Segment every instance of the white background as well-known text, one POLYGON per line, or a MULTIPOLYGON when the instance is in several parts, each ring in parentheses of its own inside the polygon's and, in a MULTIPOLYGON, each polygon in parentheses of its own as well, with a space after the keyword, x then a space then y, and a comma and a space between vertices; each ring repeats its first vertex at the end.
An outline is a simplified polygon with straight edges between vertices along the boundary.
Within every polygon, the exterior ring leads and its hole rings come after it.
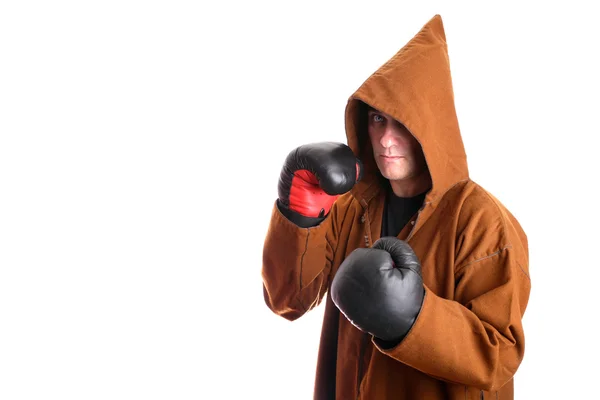
POLYGON ((516 377, 516 399, 586 398, 597 392, 598 333, 594 328, 598 313, 598 199, 591 193, 597 181, 599 64, 597 54, 600 32, 591 2, 514 3, 446 2, 212 2, 152 1, 54 2, 6 1, 0 7, 0 399, 309 399, 312 392, 322 307, 292 323, 270 313, 264 304, 260 277, 262 245, 276 191, 279 170, 287 153, 300 143, 325 140, 344 141, 343 112, 348 96, 373 72, 408 41, 436 12, 443 16, 449 45, 458 114, 473 179, 495 194, 518 217, 529 236, 533 288, 525 318, 526 356, 516 377))

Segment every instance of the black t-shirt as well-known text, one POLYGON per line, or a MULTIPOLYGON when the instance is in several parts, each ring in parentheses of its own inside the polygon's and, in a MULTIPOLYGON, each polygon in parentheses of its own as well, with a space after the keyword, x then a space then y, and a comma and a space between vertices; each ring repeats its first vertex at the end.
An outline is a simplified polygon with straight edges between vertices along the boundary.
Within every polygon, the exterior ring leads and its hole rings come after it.
POLYGON ((381 236, 397 236, 411 218, 419 209, 422 205, 427 191, 412 197, 402 197, 396 196, 390 187, 388 187, 384 209, 384 211, 381 236))

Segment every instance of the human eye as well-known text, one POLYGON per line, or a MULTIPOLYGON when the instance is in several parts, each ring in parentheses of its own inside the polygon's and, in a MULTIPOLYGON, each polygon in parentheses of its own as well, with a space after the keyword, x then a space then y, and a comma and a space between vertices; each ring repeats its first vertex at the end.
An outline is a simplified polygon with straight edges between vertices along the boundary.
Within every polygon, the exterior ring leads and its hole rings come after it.
POLYGON ((377 123, 383 122, 384 120, 384 119, 381 115, 377 114, 373 114, 372 117, 373 121, 377 123))

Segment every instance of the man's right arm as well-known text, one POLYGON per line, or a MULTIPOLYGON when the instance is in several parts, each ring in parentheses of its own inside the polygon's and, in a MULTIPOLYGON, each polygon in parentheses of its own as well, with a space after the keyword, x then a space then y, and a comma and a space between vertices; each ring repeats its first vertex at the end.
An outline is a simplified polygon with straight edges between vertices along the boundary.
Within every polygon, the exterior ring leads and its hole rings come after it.
POLYGON ((333 257, 338 240, 338 209, 346 207, 347 196, 337 199, 343 194, 348 192, 361 177, 361 165, 348 146, 338 143, 324 142, 300 146, 289 153, 281 172, 278 189, 278 197, 274 205, 263 249, 263 261, 262 274, 264 295, 267 306, 275 313, 289 320, 295 320, 320 303, 328 288, 333 257))
POLYGON ((272 214, 263 249, 263 258, 262 273, 264 297, 267 305, 274 313, 290 320, 295 320, 320 304, 328 288, 333 256, 337 243, 336 217, 338 206, 335 202, 330 213, 321 223, 312 227, 300 227, 288 219, 281 211, 276 202, 273 208, 272 214))

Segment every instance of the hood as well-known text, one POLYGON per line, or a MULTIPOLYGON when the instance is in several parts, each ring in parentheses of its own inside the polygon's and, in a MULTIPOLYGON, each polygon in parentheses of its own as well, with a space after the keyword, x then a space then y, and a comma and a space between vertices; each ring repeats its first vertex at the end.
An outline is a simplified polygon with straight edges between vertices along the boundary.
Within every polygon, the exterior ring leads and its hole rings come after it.
POLYGON ((364 103, 392 116, 406 127, 421 144, 432 179, 432 187, 425 197, 425 203, 433 203, 458 182, 468 178, 467 160, 456 113, 447 44, 441 15, 434 15, 414 37, 391 58, 369 77, 349 98, 345 111, 345 125, 348 145, 361 160, 365 166, 364 177, 355 187, 354 194, 360 199, 370 200, 380 186, 378 182, 382 178, 375 163, 366 128, 366 116, 364 103))

